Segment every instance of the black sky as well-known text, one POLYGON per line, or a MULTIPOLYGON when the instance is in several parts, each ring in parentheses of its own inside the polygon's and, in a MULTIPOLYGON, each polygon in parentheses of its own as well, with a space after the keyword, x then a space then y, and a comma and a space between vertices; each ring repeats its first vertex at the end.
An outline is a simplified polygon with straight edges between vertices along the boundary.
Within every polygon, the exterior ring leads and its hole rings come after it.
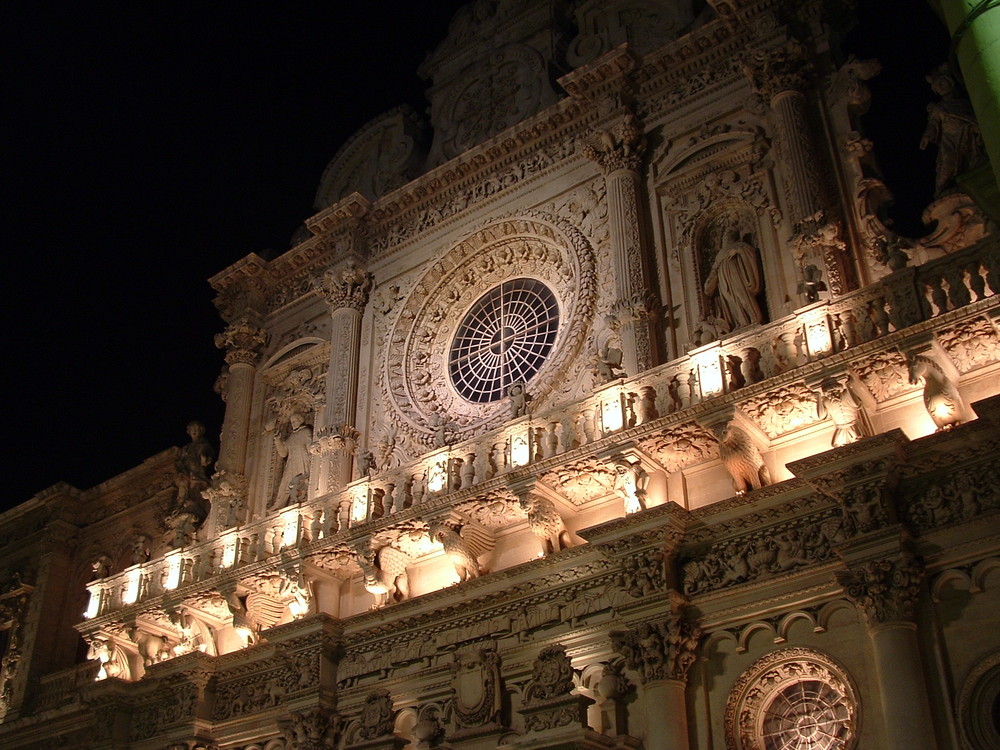
MULTIPOLYGON (((0 507, 10 507, 60 479, 86 489, 185 439, 185 422, 201 417, 215 436, 221 424, 222 403, 211 389, 222 360, 211 339, 221 326, 206 279, 250 252, 286 249, 293 231, 309 214, 322 169, 346 139, 368 120, 403 102, 423 110, 423 84, 414 72, 426 54, 443 38, 459 0, 420 3, 142 3, 111 8, 108 4, 5 3, 0 10, 4 141, 0 161, 6 196, 0 204, 6 349, 6 446, 0 507)), ((884 59, 884 73, 873 82, 872 137, 899 177, 887 180, 902 204, 923 205, 929 198, 934 156, 916 151, 929 92, 921 76, 944 58, 946 39, 921 0, 862 0, 861 12, 874 30, 851 35, 852 50, 884 59), (904 106, 909 129, 893 124, 904 106)), ((919 227, 916 210, 902 205, 901 228, 919 227)))

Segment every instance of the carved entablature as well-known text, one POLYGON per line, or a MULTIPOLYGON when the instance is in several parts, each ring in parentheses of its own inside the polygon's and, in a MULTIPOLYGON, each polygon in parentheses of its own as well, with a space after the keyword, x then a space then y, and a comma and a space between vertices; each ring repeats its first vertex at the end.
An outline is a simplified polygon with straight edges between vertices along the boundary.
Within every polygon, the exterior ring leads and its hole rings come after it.
POLYGON ((448 355, 459 316, 487 291, 510 279, 513 270, 544 282, 558 298, 561 324, 551 353, 527 387, 537 407, 566 375, 568 366, 578 358, 593 316, 597 290, 593 251, 583 234, 564 221, 528 212, 518 217, 495 221, 464 240, 432 264, 414 287, 389 335, 390 342, 379 378, 389 417, 399 426, 399 433, 425 449, 441 442, 435 437, 445 423, 445 441, 461 440, 500 422, 510 414, 505 400, 478 403, 464 399, 453 386, 448 371, 448 355))
POLYGON ((655 50, 682 32, 694 18, 689 5, 666 1, 647 3, 638 3, 621 0, 616 2, 589 3, 578 6, 575 11, 577 26, 582 32, 570 42, 566 60, 573 66, 581 65, 625 43, 640 56, 655 50))
POLYGON ((741 403, 740 409, 772 439, 818 421, 816 409, 816 396, 802 383, 791 383, 771 390, 741 403))

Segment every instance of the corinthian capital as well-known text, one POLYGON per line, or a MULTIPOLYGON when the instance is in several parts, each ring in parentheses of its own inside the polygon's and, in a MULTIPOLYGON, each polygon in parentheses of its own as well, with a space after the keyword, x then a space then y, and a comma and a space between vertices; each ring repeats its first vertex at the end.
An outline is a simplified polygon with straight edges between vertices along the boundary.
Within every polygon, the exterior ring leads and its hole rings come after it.
POLYGON ((225 360, 230 365, 239 363, 255 365, 259 358, 261 351, 268 341, 269 336, 267 332, 250 324, 244 317, 240 322, 228 326, 223 332, 216 335, 214 340, 217 348, 226 349, 225 360))
POLYGON ((689 670, 695 660, 701 634, 700 626, 680 614, 672 613, 660 622, 640 623, 635 630, 612 631, 610 635, 614 651, 623 657, 628 668, 637 671, 644 683, 660 680, 675 680, 686 681, 689 670))
POLYGON ((772 98, 783 91, 795 91, 803 89, 807 82, 810 65, 803 45, 794 38, 774 49, 752 51, 741 63, 742 70, 748 79, 755 94, 759 95, 767 104, 772 98))
POLYGON ((640 171, 645 145, 645 140, 634 115, 626 112, 622 120, 608 130, 595 129, 581 140, 582 153, 598 164, 605 173, 611 173, 620 170, 640 171))
POLYGON ((864 611, 870 626, 901 622, 906 623, 914 621, 924 570, 920 562, 907 552, 896 557, 870 560, 836 573, 837 582, 843 587, 848 598, 864 611))
POLYGON ((349 308, 362 311, 367 304, 373 281, 373 275, 350 260, 346 265, 328 269, 317 283, 317 287, 322 293, 333 311, 343 308, 349 308))

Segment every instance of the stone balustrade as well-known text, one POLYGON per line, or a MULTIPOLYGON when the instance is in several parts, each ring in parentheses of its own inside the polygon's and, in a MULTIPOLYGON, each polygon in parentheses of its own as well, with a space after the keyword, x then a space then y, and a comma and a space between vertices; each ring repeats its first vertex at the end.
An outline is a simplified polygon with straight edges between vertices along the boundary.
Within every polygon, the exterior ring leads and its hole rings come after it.
POLYGON ((518 418, 472 439, 430 451, 413 462, 357 480, 337 491, 278 511, 257 522, 223 531, 218 538, 183 548, 87 585, 91 597, 85 617, 98 620, 162 596, 214 587, 217 577, 273 559, 293 549, 315 551, 328 545, 356 543, 402 514, 430 520, 446 513, 453 501, 470 499, 478 493, 506 487, 506 479, 598 453, 621 439, 635 440, 690 419, 712 424, 712 414, 740 404, 742 400, 807 378, 817 360, 839 357, 836 368, 845 369, 868 355, 864 344, 993 296, 1000 291, 1000 240, 987 239, 961 252, 936 259, 919 268, 904 268, 883 278, 878 284, 801 308, 789 316, 696 348, 686 355, 636 376, 607 383, 582 400, 518 418))

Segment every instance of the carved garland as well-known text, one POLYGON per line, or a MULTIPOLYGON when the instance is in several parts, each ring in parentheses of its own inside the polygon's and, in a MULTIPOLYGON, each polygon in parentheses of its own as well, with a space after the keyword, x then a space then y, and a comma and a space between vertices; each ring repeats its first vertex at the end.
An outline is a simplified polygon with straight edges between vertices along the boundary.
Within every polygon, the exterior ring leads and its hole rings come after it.
POLYGON ((533 211, 517 217, 495 221, 454 247, 433 265, 414 287, 390 334, 381 380, 383 394, 402 430, 419 445, 433 445, 435 425, 444 414, 452 438, 459 441, 500 422, 510 410, 504 402, 477 404, 463 400, 452 388, 447 373, 447 353, 455 327, 465 310, 486 291, 515 274, 542 279, 559 297, 561 325, 553 352, 529 387, 536 403, 558 385, 559 377, 579 354, 595 310, 596 282, 594 253, 587 239, 568 222, 533 211))

